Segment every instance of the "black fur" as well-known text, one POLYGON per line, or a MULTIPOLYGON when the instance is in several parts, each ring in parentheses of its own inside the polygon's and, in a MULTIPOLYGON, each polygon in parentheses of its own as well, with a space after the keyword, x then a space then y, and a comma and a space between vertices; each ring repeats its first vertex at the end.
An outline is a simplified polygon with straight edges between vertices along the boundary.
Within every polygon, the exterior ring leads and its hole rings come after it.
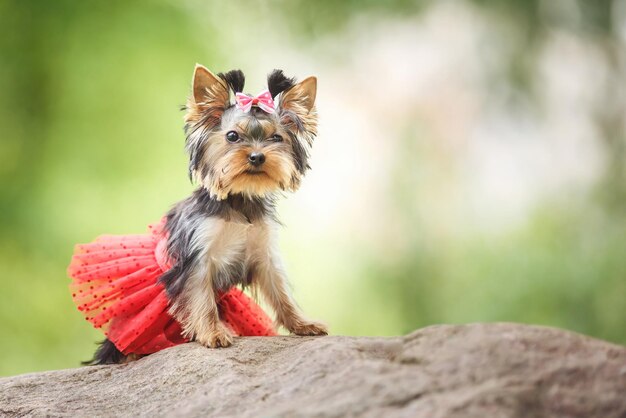
POLYGON ((309 153, 307 149, 301 142, 293 133, 288 132, 292 139, 292 155, 297 169, 300 173, 304 174, 306 170, 311 168, 308 162, 309 157, 309 153))
POLYGON ((185 134, 187 138, 186 147, 189 155, 188 172, 189 181, 193 181, 193 172, 197 167, 201 153, 201 147, 204 143, 204 141, 195 142, 191 142, 189 139, 191 133, 197 129, 199 129, 199 125, 196 125, 192 130, 192 126, 189 124, 185 124, 184 129, 185 134))
POLYGON ((116 346, 109 340, 105 338, 100 344, 97 350, 94 355, 94 358, 88 361, 82 362, 83 365, 98 365, 113 364, 117 364, 123 361, 126 357, 122 352, 118 350, 116 346))
MULTIPOLYGON (((178 203, 168 212, 165 229, 169 233, 167 247, 168 254, 174 266, 162 275, 159 280, 163 283, 170 299, 176 298, 182 291, 187 280, 199 261, 199 251, 191 247, 196 230, 208 217, 216 217, 228 220, 234 211, 239 212, 251 223, 269 215, 276 221, 275 217, 274 202, 271 198, 247 197, 237 194, 228 196, 226 200, 217 200, 209 194, 207 190, 201 187, 194 192, 190 197, 178 203)), ((249 276, 243 258, 240 263, 234 263, 232 270, 228 274, 220 273, 214 277, 217 290, 226 290, 236 284, 246 284, 249 276)))
POLYGON ((197 169, 201 157, 204 149, 209 132, 217 126, 225 108, 221 107, 216 110, 207 111, 199 122, 192 124, 189 123, 185 124, 184 130, 186 137, 186 148, 189 155, 188 175, 191 181, 193 178, 193 171, 197 169), (216 123, 213 119, 216 112, 219 112, 220 115, 216 123), (200 135, 193 135, 199 131, 200 135))
POLYGON ((274 69, 268 76, 267 80, 268 84, 268 88, 273 98, 282 92, 294 86, 296 82, 295 78, 289 78, 285 76, 282 70, 274 69))
MULTIPOLYGON (((261 141, 265 139, 263 136, 264 135, 264 131, 263 127, 259 121, 258 117, 249 118, 249 122, 246 130, 248 135, 252 138, 261 141)), ((259 107, 254 109, 262 111, 259 107)), ((256 117, 256 112, 255 115, 256 117)))
POLYGON ((243 91, 245 84, 245 76, 241 70, 237 69, 236 70, 232 70, 225 73, 219 73, 218 76, 222 78, 228 85, 233 92, 234 93, 238 93, 243 91))

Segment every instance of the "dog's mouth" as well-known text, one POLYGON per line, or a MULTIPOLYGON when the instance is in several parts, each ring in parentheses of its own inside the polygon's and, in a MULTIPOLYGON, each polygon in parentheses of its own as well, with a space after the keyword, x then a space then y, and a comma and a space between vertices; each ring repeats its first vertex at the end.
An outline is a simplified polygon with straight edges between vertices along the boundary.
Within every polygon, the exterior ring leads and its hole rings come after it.
POLYGON ((269 173, 265 170, 261 168, 251 168, 246 170, 241 174, 245 177, 250 181, 253 181, 262 183, 267 185, 268 181, 272 183, 280 184, 273 175, 269 173))

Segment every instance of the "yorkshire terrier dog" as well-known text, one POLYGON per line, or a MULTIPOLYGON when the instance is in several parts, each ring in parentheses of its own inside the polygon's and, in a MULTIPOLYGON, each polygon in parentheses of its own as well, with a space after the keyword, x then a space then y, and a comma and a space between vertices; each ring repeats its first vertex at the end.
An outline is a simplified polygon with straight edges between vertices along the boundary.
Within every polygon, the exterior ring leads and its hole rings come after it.
POLYGON ((125 236, 102 236, 92 243, 78 246, 69 269, 74 300, 90 322, 106 331, 107 338, 97 350, 93 364, 117 363, 134 356, 146 354, 180 343, 193 340, 207 347, 226 347, 232 344, 234 335, 274 335, 275 331, 255 302, 239 291, 238 287, 250 287, 253 295, 261 294, 275 313, 275 323, 296 335, 327 335, 327 326, 306 318, 292 298, 277 246, 277 222, 274 199, 281 191, 297 191, 308 168, 309 150, 317 132, 317 116, 315 104, 317 82, 314 76, 297 83, 277 69, 268 75, 268 89, 256 96, 243 94, 245 76, 239 69, 215 75, 202 65, 196 65, 191 94, 185 107, 186 149, 189 155, 189 175, 199 186, 189 197, 174 205, 160 224, 153 226, 150 234, 125 236))

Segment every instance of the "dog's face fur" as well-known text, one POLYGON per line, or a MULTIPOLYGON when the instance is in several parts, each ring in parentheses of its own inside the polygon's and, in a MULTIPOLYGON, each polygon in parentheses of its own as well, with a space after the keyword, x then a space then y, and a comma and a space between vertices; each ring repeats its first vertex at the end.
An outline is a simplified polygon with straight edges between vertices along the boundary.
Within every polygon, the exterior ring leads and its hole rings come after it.
POLYGON ((218 200, 226 199, 230 194, 240 194, 250 197, 263 197, 280 190, 294 191, 299 187, 302 177, 308 168, 308 151, 317 132, 317 116, 314 104, 316 93, 316 78, 310 77, 297 84, 283 75, 282 71, 274 70, 268 77, 268 88, 273 98, 279 96, 279 102, 274 113, 267 113, 255 106, 246 114, 230 102, 231 93, 242 92, 245 79, 242 71, 234 70, 217 76, 201 65, 196 65, 193 78, 193 91, 186 106, 185 129, 187 136, 186 146, 190 157, 190 176, 208 190, 210 194, 218 200))

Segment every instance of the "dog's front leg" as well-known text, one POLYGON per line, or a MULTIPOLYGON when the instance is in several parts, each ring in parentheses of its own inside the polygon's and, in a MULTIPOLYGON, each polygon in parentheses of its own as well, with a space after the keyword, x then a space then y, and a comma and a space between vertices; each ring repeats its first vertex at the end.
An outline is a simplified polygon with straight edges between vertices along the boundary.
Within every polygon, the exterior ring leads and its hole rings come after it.
POLYGON ((211 348, 231 346, 232 342, 232 336, 225 326, 220 322, 215 292, 211 285, 210 268, 206 269, 199 269, 198 273, 190 276, 181 294, 172 306, 171 311, 176 319, 180 322, 184 336, 201 344, 211 348))
POLYGON ((246 227, 236 224, 208 218, 195 229, 188 253, 194 254, 194 258, 186 261, 188 274, 184 281, 184 287, 173 303, 170 311, 181 324, 183 329, 183 335, 209 347, 226 347, 232 344, 232 334, 220 320, 216 295, 217 289, 227 290, 234 284, 229 281, 243 274, 243 265, 245 250, 246 227))
POLYGON ((326 335, 328 331, 325 324, 307 319, 298 307, 290 292, 286 274, 282 265, 282 261, 276 247, 275 231, 271 228, 263 228, 261 235, 264 239, 258 239, 260 246, 254 268, 254 284, 261 292, 266 300, 275 312, 277 324, 283 326, 292 333, 298 335, 326 335))

